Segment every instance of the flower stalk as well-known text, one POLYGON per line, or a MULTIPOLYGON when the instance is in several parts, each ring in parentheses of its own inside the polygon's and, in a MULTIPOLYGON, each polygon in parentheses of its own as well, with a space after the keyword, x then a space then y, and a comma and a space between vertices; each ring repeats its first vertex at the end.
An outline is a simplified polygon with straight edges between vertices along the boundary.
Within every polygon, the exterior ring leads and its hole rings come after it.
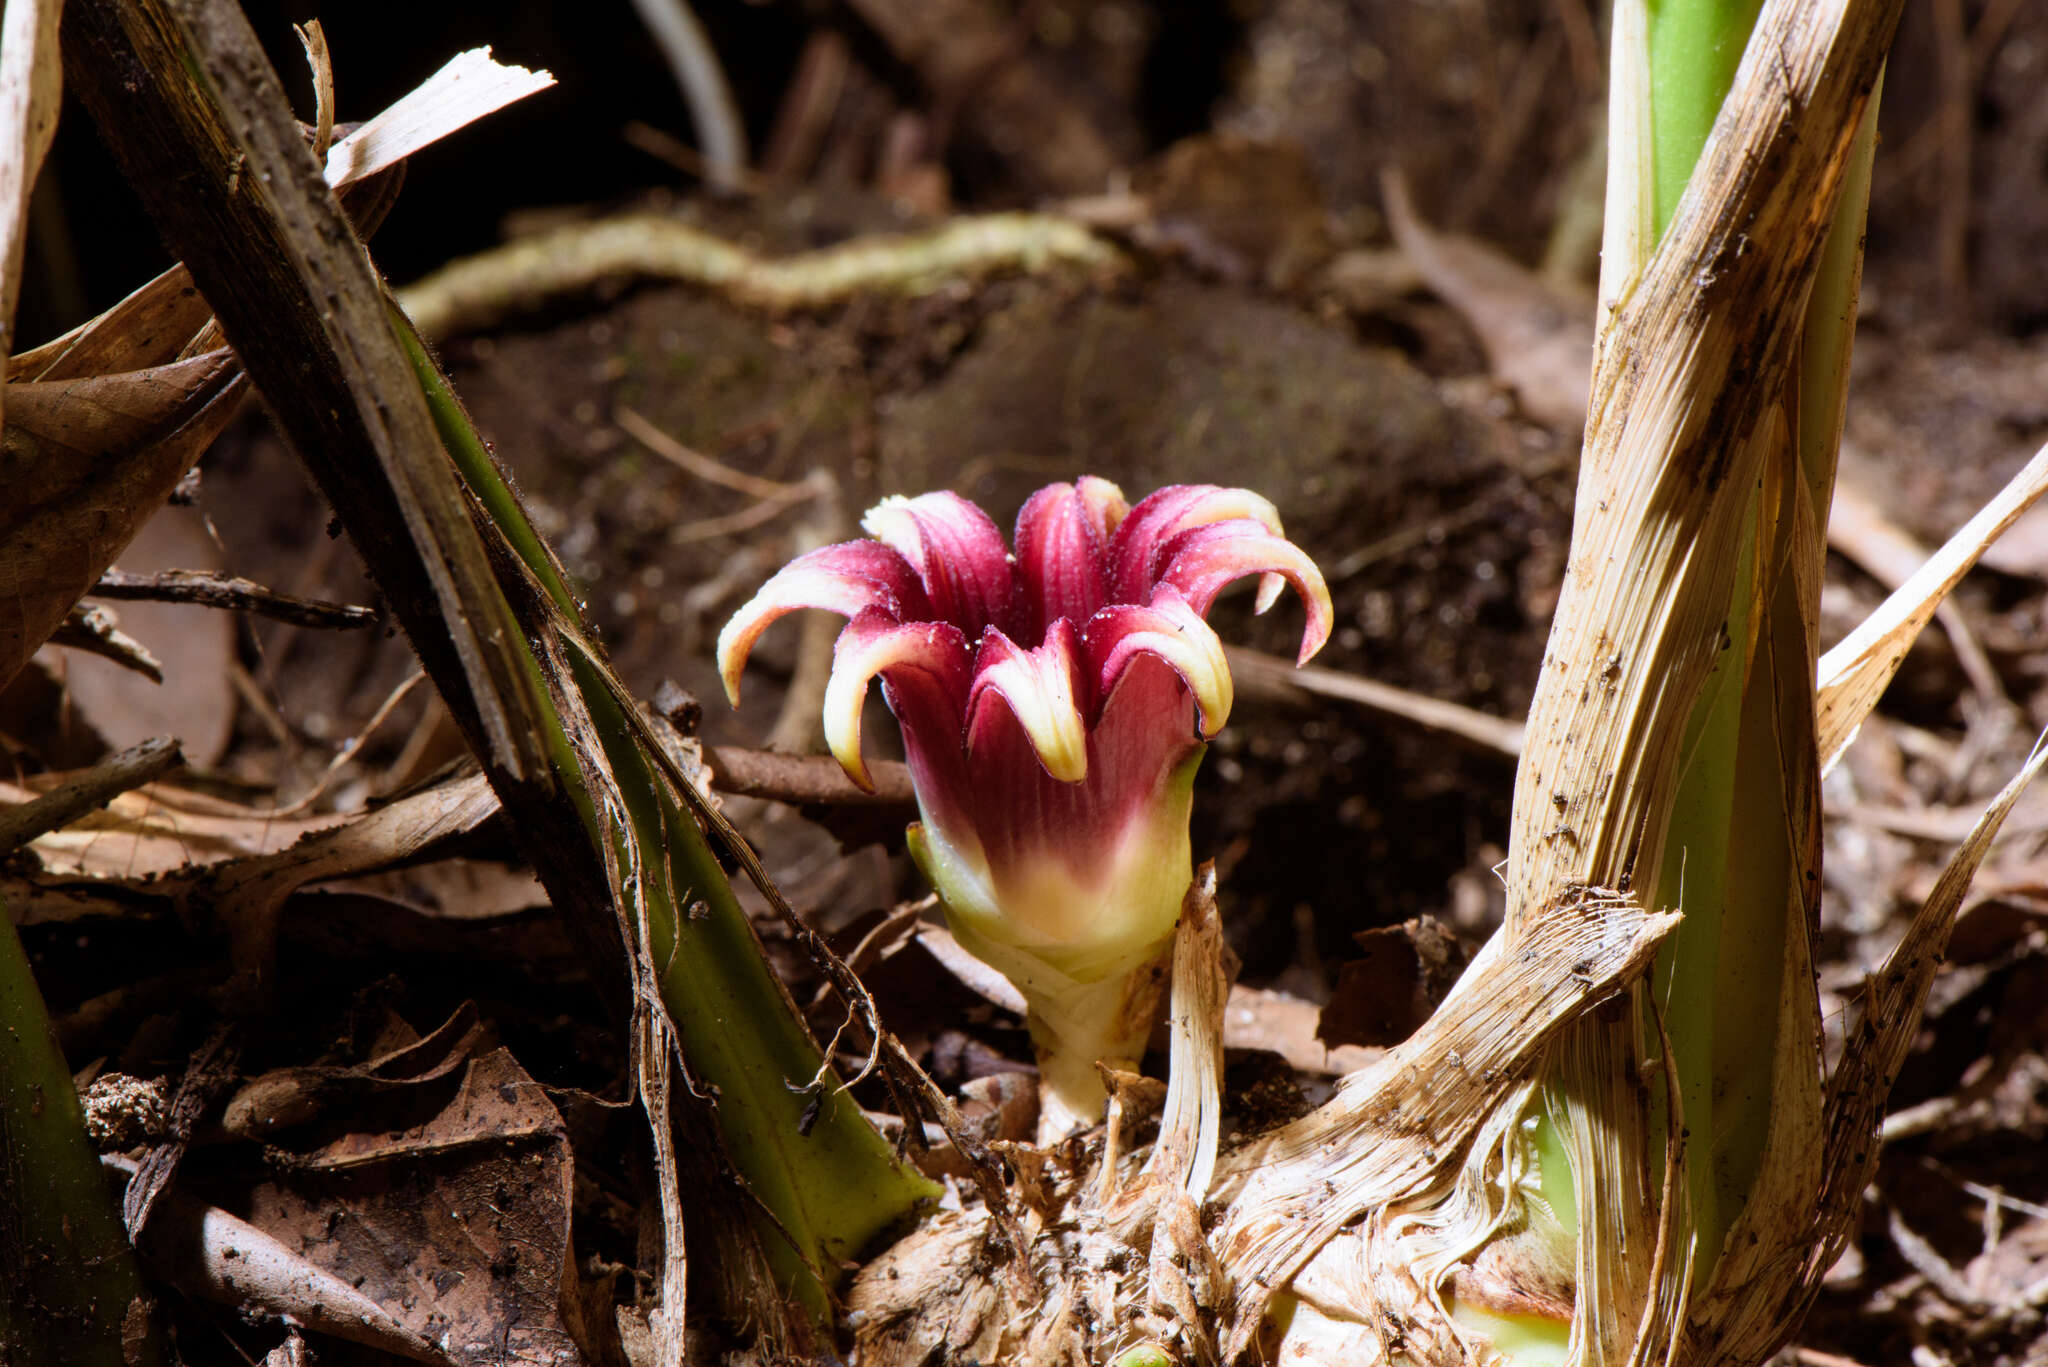
POLYGON ((860 715, 870 685, 878 680, 899 723, 921 815, 908 840, 962 945, 1010 978, 1024 996, 1041 1072, 1041 1139, 1054 1139, 1099 1119, 1105 1098, 1097 1063, 1135 1067, 1156 1014, 1160 970, 1192 872, 1188 828, 1195 769, 1233 702, 1228 664, 1205 614, 1226 585, 1259 575, 1261 612, 1291 583, 1308 611, 1299 657, 1306 661, 1328 637, 1332 612, 1322 575, 1283 534, 1273 505, 1248 491, 1194 485, 1162 489, 1133 507, 1108 481, 1088 477, 1037 491, 1017 518, 1014 556, 982 510, 950 492, 884 500, 862 523, 873 539, 821 548, 787 565, 727 624, 719 643, 720 668, 733 701, 751 646, 775 619, 800 608, 823 608, 849 618, 837 642, 823 719, 829 748, 855 783, 868 787, 860 715))

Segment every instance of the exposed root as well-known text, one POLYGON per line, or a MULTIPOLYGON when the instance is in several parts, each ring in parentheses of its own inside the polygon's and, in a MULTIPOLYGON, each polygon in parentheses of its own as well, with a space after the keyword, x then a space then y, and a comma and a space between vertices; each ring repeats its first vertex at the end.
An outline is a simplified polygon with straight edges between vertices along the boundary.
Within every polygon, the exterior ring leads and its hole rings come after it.
POLYGON ((777 258, 766 257, 680 221, 656 215, 631 215, 578 224, 515 242, 457 261, 396 294, 421 333, 433 338, 490 328, 509 315, 587 291, 604 280, 670 280, 712 288, 738 303, 780 312, 824 308, 865 292, 925 295, 956 281, 1003 271, 1036 272, 1062 265, 1111 270, 1123 259, 1117 250, 1072 220, 1034 214, 1008 213, 958 218, 924 234, 862 238, 823 249, 777 258))

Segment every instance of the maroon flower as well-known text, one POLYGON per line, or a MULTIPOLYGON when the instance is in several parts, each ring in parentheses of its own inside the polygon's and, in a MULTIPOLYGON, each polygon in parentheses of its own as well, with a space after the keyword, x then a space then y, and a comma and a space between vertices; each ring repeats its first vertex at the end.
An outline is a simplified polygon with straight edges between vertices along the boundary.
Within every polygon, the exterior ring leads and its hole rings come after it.
POLYGON ((824 547, 785 566, 729 623, 719 639, 719 667, 734 702, 746 656, 765 627, 790 610, 821 607, 850 618, 837 643, 823 718, 829 747, 855 783, 871 787, 861 751, 861 707, 875 677, 899 723, 923 822, 911 828, 912 852, 941 895, 959 941, 1013 979, 1029 1001, 1051 1101, 1099 1107, 1096 1058, 1131 1059, 1142 1046, 1142 1023, 1114 1025, 1124 979, 1165 948, 1191 875, 1188 827, 1192 779, 1205 745, 1227 718, 1233 689, 1220 641, 1203 619, 1221 589, 1243 575, 1262 575, 1257 608, 1265 611, 1291 581, 1309 612, 1299 657, 1305 661, 1327 640, 1333 611, 1321 573, 1282 533, 1273 505, 1248 491, 1207 486, 1170 486, 1130 508, 1114 484, 1090 477, 1038 490, 1018 516, 1013 558, 994 523, 976 506, 951 492, 884 500, 862 522, 874 540, 824 547))

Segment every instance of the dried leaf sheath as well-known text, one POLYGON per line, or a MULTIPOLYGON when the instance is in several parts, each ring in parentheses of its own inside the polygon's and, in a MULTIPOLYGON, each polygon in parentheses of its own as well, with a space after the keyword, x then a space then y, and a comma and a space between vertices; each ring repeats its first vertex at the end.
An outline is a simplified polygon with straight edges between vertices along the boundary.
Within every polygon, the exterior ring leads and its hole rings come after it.
POLYGON ((1230 1204, 1224 1223, 1212 1240, 1234 1281, 1227 1357, 1247 1346, 1272 1295, 1343 1227, 1363 1214, 1418 1208, 1449 1192, 1475 1135, 1533 1067, 1543 1050, 1576 1015, 1641 973, 1678 918, 1645 913, 1626 898, 1588 888, 1514 943, 1496 935, 1428 1022, 1411 1038, 1341 1084, 1338 1095, 1321 1110, 1225 1157, 1215 1191, 1230 1204))
POLYGON ((1677 220, 1638 283, 1616 292, 1618 312, 1602 336, 1568 569, 1518 777, 1509 871, 1509 928, 1516 936, 1574 884, 1630 887, 1660 861, 1665 811, 1686 718, 1722 646, 1719 633, 1762 454, 1757 444, 1772 386, 1757 381, 1787 366, 1813 264, 1828 224, 1850 138, 1897 13, 1895 0, 1812 6, 1780 0, 1767 8, 1727 108, 1677 220))
MULTIPOLYGON (((1785 923, 1787 907, 1810 911, 1814 798, 1810 705, 1814 515, 1783 400, 1806 322, 1807 300, 1866 102, 1897 14, 1895 5, 1767 6, 1675 220, 1638 279, 1627 279, 1612 253, 1570 566, 1533 710, 1515 801, 1506 934, 1519 937, 1566 890, 1585 881, 1632 889, 1700 917, 1678 939, 1716 956, 1723 905, 1779 910, 1782 933, 1713 961, 1779 1001, 1746 1092, 1762 1153, 1790 1162, 1761 1193, 1808 1177, 1817 1071, 1803 913, 1785 923), (1688 764, 1715 749, 1738 791, 1778 796, 1712 812, 1676 806, 1688 764), (1697 865, 1685 864, 1693 822, 1729 821, 1725 881, 1720 844, 1706 839, 1697 865), (1705 711, 1710 686, 1723 700, 1705 711)), ((1635 1080, 1644 1061, 1661 1055, 1648 997, 1618 1022, 1584 1022, 1553 1053, 1549 1074, 1582 1211, 1571 1350, 1577 1362, 1618 1362, 1672 1345, 1694 1267, 1668 1249, 1653 1268, 1660 1229, 1674 1230, 1710 1267, 1727 1217, 1751 1194, 1739 1153, 1731 1176, 1717 1147, 1685 1155, 1701 1164, 1682 1185, 1659 1176, 1662 1132, 1706 1117, 1666 1118, 1661 1098, 1635 1080)), ((1610 245, 1644 246, 1642 164, 1624 146, 1610 194, 1610 245)), ((1705 1023, 1681 1081, 1705 1087, 1713 1049, 1711 968, 1671 1007, 1705 1023)), ((1618 32, 1616 89, 1643 97, 1625 45, 1637 36, 1618 32)))

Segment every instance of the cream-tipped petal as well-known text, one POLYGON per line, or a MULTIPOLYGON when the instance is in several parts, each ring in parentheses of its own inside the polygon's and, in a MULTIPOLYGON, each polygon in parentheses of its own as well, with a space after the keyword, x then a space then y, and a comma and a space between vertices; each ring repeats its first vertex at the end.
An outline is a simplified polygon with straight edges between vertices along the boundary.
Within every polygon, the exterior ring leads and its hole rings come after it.
POLYGON ((1161 573, 1167 548, 1176 537, 1195 528, 1217 522, 1250 519, 1266 527, 1275 537, 1283 534, 1280 516, 1271 501, 1247 489, 1208 485, 1178 485, 1160 489, 1134 507, 1120 525, 1108 551, 1111 601, 1140 602, 1147 600, 1161 573))
POLYGON ((953 623, 972 638, 989 625, 1010 628, 1015 588, 1009 553, 998 528, 979 507, 955 493, 943 491, 910 498, 893 496, 872 507, 862 520, 863 529, 908 560, 920 575, 934 618, 953 623))
POLYGON ((912 506, 912 499, 903 495, 889 495, 867 510, 861 520, 861 528, 870 536, 897 552, 922 576, 925 570, 926 549, 912 506))
POLYGON ((1015 533, 1015 560, 1020 602, 1016 627, 1024 640, 1039 640, 1050 622, 1062 618, 1081 624, 1109 601, 1103 560, 1107 539, 1101 507, 1091 507, 1078 484, 1054 484, 1040 489, 1027 500, 1017 518, 1015 533))
POLYGON ((914 731, 928 744, 958 746, 962 723, 959 701, 966 695, 970 665, 965 637, 948 622, 896 622, 877 610, 856 617, 839 636, 823 704, 823 724, 827 746, 854 784, 870 792, 874 787, 862 754, 861 720, 869 685, 878 675, 883 677, 892 709, 906 733, 914 731))
POLYGON ((890 547, 863 541, 826 546, 797 558, 768 580, 747 604, 740 608, 722 630, 717 645, 717 664, 730 702, 738 705, 741 673, 754 644, 771 623, 787 613, 807 608, 836 612, 851 619, 868 610, 879 609, 897 620, 922 618, 930 613, 922 583, 914 567, 890 547))
POLYGON ((1162 586, 1150 605, 1113 605, 1100 610, 1084 629, 1083 639, 1101 698, 1108 698, 1132 662, 1142 655, 1156 656, 1177 673, 1195 700, 1200 734, 1205 740, 1215 735, 1228 717, 1234 698, 1233 682, 1220 639, 1202 618, 1170 586, 1162 586))
POLYGON ((1078 653, 1073 624, 1061 618, 1052 624, 1042 645, 1026 651, 998 630, 990 629, 982 639, 966 707, 970 759, 975 749, 977 733, 995 720, 981 715, 998 697, 1015 718, 1047 774, 1064 783, 1080 783, 1088 774, 1087 731, 1075 692, 1078 653))
POLYGON ((1081 476, 1072 486, 1106 544, 1131 510, 1127 500, 1120 487, 1111 481, 1095 476, 1081 476))
POLYGON ((1165 547, 1157 580, 1176 589, 1196 613, 1205 615, 1220 591, 1234 580, 1253 574, 1278 575, 1296 588, 1307 614, 1297 664, 1307 662, 1328 639, 1335 615, 1327 586, 1318 568, 1304 552, 1254 519, 1207 524, 1182 533, 1165 547))

